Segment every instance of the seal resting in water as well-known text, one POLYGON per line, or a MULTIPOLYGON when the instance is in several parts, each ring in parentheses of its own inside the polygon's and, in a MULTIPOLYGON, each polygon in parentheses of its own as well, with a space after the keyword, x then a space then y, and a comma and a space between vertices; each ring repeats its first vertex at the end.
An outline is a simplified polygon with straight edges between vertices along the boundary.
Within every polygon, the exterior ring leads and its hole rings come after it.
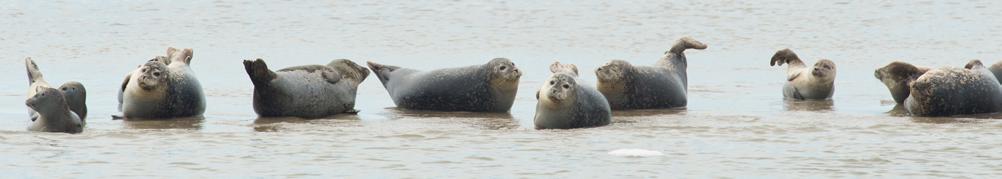
POLYGON ((200 84, 190 66, 193 53, 191 49, 180 50, 168 47, 167 56, 159 56, 149 61, 126 76, 119 91, 119 108, 124 118, 158 119, 200 116, 205 112, 205 98, 200 84))
POLYGON ((999 112, 1002 108, 1002 88, 992 72, 985 67, 979 60, 973 60, 962 68, 946 68, 932 69, 919 67, 903 62, 893 62, 884 67, 877 69, 874 73, 875 77, 883 82, 888 88, 896 102, 903 105, 908 112, 916 116, 941 116, 999 112))
POLYGON ((635 66, 623 60, 613 60, 594 70, 598 79, 597 88, 608 100, 612 109, 620 110, 629 109, 653 109, 679 107, 687 106, 687 64, 684 49, 706 49, 706 45, 689 37, 685 37, 678 40, 654 66, 635 66))
POLYGON ((273 117, 290 116, 308 118, 319 118, 344 113, 358 113, 354 108, 358 86, 369 74, 369 70, 351 61, 344 59, 334 60, 325 65, 308 65, 285 68, 277 71, 271 71, 262 59, 246 60, 243 63, 247 73, 255 87, 253 101, 255 113, 263 117, 273 117))
POLYGON ((28 129, 29 131, 50 132, 55 132, 78 133, 82 132, 84 123, 82 119, 77 114, 70 110, 62 91, 53 88, 41 87, 33 96, 27 99, 25 103, 28 107, 37 112, 37 117, 28 129))
POLYGON ((521 74, 513 62, 505 58, 496 58, 485 64, 464 67, 440 69, 429 71, 421 71, 389 65, 375 63, 370 61, 368 65, 379 79, 393 100, 397 107, 407 109, 443 111, 496 112, 508 112, 513 104, 521 74))
MULTIPOLYGON (((58 88, 62 91, 67 103, 72 111, 78 115, 81 119, 85 119, 87 114, 86 97, 86 91, 83 85, 79 82, 74 81, 70 81, 63 84, 58 88)), ((29 57, 25 59, 26 66, 29 82, 29 87, 28 98, 30 98, 43 88, 51 88, 51 87, 44 78, 36 63, 29 57)), ((29 108, 29 115, 34 122, 37 117, 37 112, 29 108)))
POLYGON ((785 63, 788 64, 787 75, 787 82, 783 88, 783 96, 788 99, 805 100, 821 100, 831 98, 834 92, 834 81, 836 74, 835 64, 831 60, 825 59, 821 59, 812 66, 808 68, 802 60, 790 49, 784 49, 776 52, 770 61, 770 66, 780 66, 785 63))
POLYGON ((590 86, 582 85, 577 78, 578 76, 576 66, 569 64, 562 64, 556 62, 549 67, 553 73, 536 94, 538 102, 534 119, 535 129, 565 129, 604 126, 610 124, 611 120, 611 109, 607 100, 600 92, 590 86))

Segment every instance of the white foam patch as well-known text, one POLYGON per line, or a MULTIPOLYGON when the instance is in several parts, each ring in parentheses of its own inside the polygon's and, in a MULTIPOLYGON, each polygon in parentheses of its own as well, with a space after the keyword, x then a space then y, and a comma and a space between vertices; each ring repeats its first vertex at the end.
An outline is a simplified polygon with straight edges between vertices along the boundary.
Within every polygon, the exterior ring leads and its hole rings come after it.
POLYGON ((649 150, 641 149, 619 149, 608 152, 609 155, 617 156, 634 157, 645 157, 656 156, 660 156, 664 155, 662 152, 649 150))

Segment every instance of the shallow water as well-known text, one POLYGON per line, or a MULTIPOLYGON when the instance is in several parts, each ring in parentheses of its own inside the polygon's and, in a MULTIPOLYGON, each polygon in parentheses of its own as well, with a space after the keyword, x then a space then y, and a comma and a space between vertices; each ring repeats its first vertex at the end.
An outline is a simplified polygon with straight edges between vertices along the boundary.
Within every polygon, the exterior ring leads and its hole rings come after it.
POLYGON ((357 176, 380 177, 604 177, 683 176, 737 177, 750 176, 801 177, 957 177, 988 178, 1002 175, 1002 162, 1001 115, 983 115, 942 118, 911 118, 896 109, 886 88, 872 76, 873 70, 894 60, 904 60, 925 66, 961 66, 971 59, 983 59, 988 65, 1002 60, 1002 21, 1002 1, 831 2, 693 1, 647 1, 615 2, 552 1, 539 3, 467 1, 400 2, 396 1, 324 2, 311 1, 245 2, 214 1, 186 2, 131 1, 107 2, 19 1, 0 3, 0 52, 5 58, 0 68, 0 167, 7 177, 83 176, 87 177, 210 176, 319 177, 357 176), (480 64, 494 57, 509 57, 524 71, 517 99, 510 114, 451 113, 397 110, 377 79, 371 77, 359 87, 358 114, 314 121, 290 118, 257 119, 251 107, 252 86, 240 63, 242 59, 264 58, 272 68, 325 63, 339 57, 361 62, 369 60, 426 70, 480 64), (532 130, 534 92, 549 73, 545 67, 555 59, 579 66, 584 80, 594 84, 593 69, 612 59, 624 59, 636 64, 652 64, 681 36, 691 36, 711 46, 705 50, 689 50, 689 106, 683 109, 616 112, 611 126, 570 130, 532 130), (194 48, 193 68, 207 93, 208 107, 204 118, 172 121, 115 121, 117 88, 126 73, 169 47, 194 48), (90 112, 85 133, 73 135, 26 132, 28 121, 24 102, 27 84, 22 58, 33 56, 50 83, 58 84, 75 79, 88 87, 90 112), (773 52, 790 47, 810 64, 823 57, 834 60, 838 68, 835 97, 832 102, 786 102, 780 95, 786 68, 766 66, 773 52), (622 149, 640 149, 664 154, 632 156, 609 153, 622 149))

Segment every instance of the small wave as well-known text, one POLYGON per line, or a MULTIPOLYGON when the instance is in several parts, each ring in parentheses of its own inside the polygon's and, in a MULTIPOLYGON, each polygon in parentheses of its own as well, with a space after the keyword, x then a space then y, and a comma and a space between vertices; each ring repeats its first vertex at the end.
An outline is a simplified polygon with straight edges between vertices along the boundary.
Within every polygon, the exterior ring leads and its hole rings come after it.
POLYGON ((641 149, 619 149, 611 151, 607 154, 615 156, 636 157, 644 157, 657 156, 661 156, 665 155, 662 152, 649 150, 641 149))

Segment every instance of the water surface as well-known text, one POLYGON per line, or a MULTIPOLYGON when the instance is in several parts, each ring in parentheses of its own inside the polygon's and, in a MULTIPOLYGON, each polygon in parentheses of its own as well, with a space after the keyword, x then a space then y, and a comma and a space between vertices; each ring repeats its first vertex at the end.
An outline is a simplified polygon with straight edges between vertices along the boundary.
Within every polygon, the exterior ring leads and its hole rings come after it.
POLYGON ((372 177, 602 177, 699 176, 722 177, 766 176, 787 177, 955 177, 988 178, 1002 175, 1002 162, 1001 115, 983 115, 942 118, 912 118, 897 110, 886 88, 873 77, 872 70, 898 59, 925 66, 961 66, 971 59, 981 59, 988 64, 1002 61, 1002 3, 993 0, 951 1, 868 2, 846 1, 791 2, 775 1, 554 1, 533 3, 517 1, 342 1, 326 2, 293 0, 268 2, 199 1, 195 2, 125 1, 68 2, 64 1, 11 1, 0 4, 0 52, 4 57, 0 72, 0 171, 11 177, 85 176, 90 177, 210 176, 321 177, 367 176, 372 177), (424 70, 482 64, 495 57, 511 58, 524 72, 515 104, 510 114, 425 112, 398 110, 374 76, 360 85, 357 107, 362 113, 315 120, 288 118, 257 118, 251 107, 252 86, 241 64, 242 59, 263 58, 274 68, 308 64, 323 64, 338 58, 386 63, 424 70), (611 59, 625 59, 636 65, 652 64, 681 36, 691 36, 709 45, 708 50, 689 50, 689 106, 683 109, 616 112, 611 126, 570 130, 532 130, 535 91, 548 74, 547 65, 555 60, 578 65, 584 81, 594 84, 594 69, 611 59), (125 74, 152 57, 164 54, 167 47, 194 48, 192 66, 207 93, 208 107, 204 118, 172 121, 113 121, 110 116, 117 112, 117 89, 125 74), (27 85, 22 58, 33 56, 50 83, 58 84, 75 79, 88 87, 90 112, 85 133, 75 135, 25 132, 29 122, 24 104, 27 85), (773 52, 790 47, 810 64, 823 57, 835 61, 839 70, 833 102, 787 102, 781 98, 786 68, 766 65, 773 52), (640 149, 660 152, 664 155, 632 157, 608 154, 617 149, 640 149))

